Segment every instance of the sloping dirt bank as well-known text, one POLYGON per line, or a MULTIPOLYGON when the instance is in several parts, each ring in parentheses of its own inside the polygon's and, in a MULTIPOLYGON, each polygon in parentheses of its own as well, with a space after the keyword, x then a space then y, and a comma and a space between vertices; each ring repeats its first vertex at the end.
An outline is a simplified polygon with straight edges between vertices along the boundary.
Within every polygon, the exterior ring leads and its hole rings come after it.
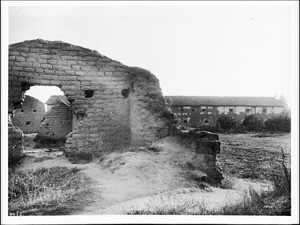
POLYGON ((216 209, 226 204, 236 204, 244 200, 245 193, 251 185, 256 191, 265 191, 271 186, 252 183, 237 179, 234 188, 230 190, 212 187, 200 181, 201 177, 205 174, 197 170, 197 159, 193 149, 187 148, 180 144, 176 137, 168 137, 153 144, 161 151, 151 151, 146 149, 139 151, 119 153, 112 153, 103 157, 99 161, 87 164, 72 164, 62 155, 52 155, 55 153, 43 152, 48 156, 43 161, 35 159, 43 157, 41 151, 38 153, 31 153, 31 157, 26 158, 19 169, 29 169, 43 167, 63 166, 72 167, 78 167, 92 179, 94 192, 93 195, 93 203, 85 207, 83 211, 76 213, 80 215, 119 214, 125 214, 130 211, 143 209, 160 205, 184 204, 192 201, 200 204, 204 204, 210 209, 216 209))

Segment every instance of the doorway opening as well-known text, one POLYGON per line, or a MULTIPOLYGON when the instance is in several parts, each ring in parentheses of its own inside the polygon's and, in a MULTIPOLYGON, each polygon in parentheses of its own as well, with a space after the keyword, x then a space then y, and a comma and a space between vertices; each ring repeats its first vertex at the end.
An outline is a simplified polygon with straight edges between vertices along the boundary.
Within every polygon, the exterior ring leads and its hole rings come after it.
POLYGON ((69 134, 72 130, 72 115, 71 104, 59 87, 53 86, 31 86, 29 90, 26 91, 22 108, 16 111, 15 115, 12 120, 13 125, 17 126, 16 121, 21 121, 25 119, 25 127, 20 125, 20 127, 24 134, 24 144, 25 150, 32 150, 32 148, 48 148, 63 147, 65 143, 67 134, 69 134))

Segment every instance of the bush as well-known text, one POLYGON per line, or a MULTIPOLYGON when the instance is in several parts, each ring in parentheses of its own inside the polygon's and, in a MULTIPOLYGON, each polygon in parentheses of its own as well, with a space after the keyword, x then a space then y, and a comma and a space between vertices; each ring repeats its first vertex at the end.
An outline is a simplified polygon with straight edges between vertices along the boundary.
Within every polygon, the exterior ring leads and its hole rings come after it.
POLYGON ((284 113, 278 114, 280 115, 275 115, 271 117, 266 120, 264 126, 265 124, 265 129, 272 132, 290 132, 291 130, 291 119, 288 113, 282 112, 284 113))
POLYGON ((247 115, 244 119, 242 125, 244 125, 248 131, 261 131, 264 125, 264 120, 262 116, 258 114, 253 114, 251 115, 247 115))
POLYGON ((236 122, 235 118, 227 114, 225 115, 226 114, 221 114, 217 120, 217 125, 222 129, 226 130, 230 130, 234 128, 236 124, 236 122))

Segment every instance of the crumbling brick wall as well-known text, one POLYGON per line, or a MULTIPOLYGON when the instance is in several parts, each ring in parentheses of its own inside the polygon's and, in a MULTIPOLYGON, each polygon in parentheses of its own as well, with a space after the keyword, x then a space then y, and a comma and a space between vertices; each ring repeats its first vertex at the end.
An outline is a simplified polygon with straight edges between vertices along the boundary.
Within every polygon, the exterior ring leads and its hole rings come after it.
POLYGON ((9 150, 8 154, 9 158, 9 162, 12 162, 19 159, 23 156, 24 152, 22 151, 24 150, 22 144, 24 135, 23 134, 19 127, 8 127, 8 146, 9 150))
POLYGON ((193 160, 198 164, 198 168, 202 171, 206 173, 206 181, 212 184, 216 185, 220 185, 222 180, 224 179, 223 176, 222 171, 217 161, 217 155, 220 154, 221 149, 219 140, 219 136, 216 134, 191 128, 186 130, 180 130, 178 127, 175 131, 177 136, 181 137, 181 142, 188 147, 193 148, 195 151, 196 156, 193 160))
POLYGON ((14 111, 14 115, 11 119, 14 126, 20 127, 20 128, 23 132, 24 133, 37 133, 39 127, 43 118, 45 111, 44 103, 43 103, 37 99, 31 96, 26 95, 23 104, 22 109, 18 109, 14 111))
POLYGON ((53 41, 47 41, 38 39, 9 45, 9 114, 11 115, 15 109, 21 108, 25 91, 34 85, 46 85, 59 87, 64 93, 71 105, 73 114, 72 125, 72 132, 67 135, 66 147, 71 151, 92 151, 96 152, 128 145, 145 145, 164 136, 168 135, 168 127, 170 123, 170 114, 167 109, 160 88, 158 79, 148 71, 138 68, 129 67, 91 50, 63 42, 53 41))
POLYGON ((70 106, 66 103, 62 101, 58 101, 55 105, 51 107, 50 111, 46 113, 42 122, 38 128, 38 133, 36 137, 38 139, 43 139, 62 140, 66 139, 66 135, 70 133, 71 131, 71 113, 70 106))

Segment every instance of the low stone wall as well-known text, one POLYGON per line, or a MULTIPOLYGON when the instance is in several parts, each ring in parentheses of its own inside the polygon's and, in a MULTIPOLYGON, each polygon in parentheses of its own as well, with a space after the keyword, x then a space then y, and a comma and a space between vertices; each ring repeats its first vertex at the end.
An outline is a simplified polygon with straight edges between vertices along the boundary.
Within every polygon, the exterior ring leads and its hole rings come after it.
POLYGON ((220 146, 219 137, 217 134, 212 133, 195 129, 182 130, 179 128, 177 128, 175 134, 177 136, 181 137, 182 143, 188 147, 195 149, 197 163, 201 171, 205 172, 207 176, 208 182, 215 185, 219 185, 223 179, 222 171, 219 166, 217 162, 217 154, 220 154, 220 150, 221 150, 220 146))

